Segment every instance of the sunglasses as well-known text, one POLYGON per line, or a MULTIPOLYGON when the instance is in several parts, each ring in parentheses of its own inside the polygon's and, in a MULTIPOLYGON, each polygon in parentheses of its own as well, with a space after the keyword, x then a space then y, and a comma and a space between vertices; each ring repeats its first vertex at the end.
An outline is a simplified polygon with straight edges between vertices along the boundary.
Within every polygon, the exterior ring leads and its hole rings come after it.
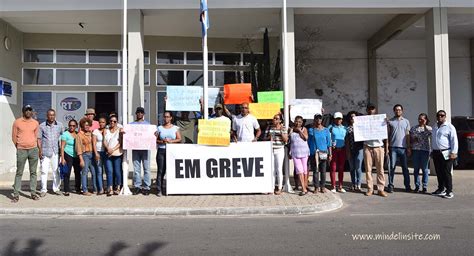
POLYGON ((171 118, 171 116, 164 116, 164 118, 171 118))
POLYGON ((76 125, 69 125, 69 127, 76 127, 76 125))
POLYGON ((117 123, 117 121, 111 120, 110 123, 117 123))
POLYGON ((436 116, 438 117, 445 117, 447 115, 440 114, 438 115, 436 116))

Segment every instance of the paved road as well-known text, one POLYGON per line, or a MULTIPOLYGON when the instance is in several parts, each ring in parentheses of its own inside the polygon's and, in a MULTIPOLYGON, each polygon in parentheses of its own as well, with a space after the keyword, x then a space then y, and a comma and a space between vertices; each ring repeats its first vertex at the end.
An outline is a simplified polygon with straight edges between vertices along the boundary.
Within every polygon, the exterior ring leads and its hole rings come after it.
POLYGON ((283 255, 471 255, 474 250, 472 235, 474 231, 474 214, 473 193, 470 188, 474 182, 474 171, 464 171, 455 177, 455 198, 450 200, 427 195, 411 194, 402 192, 391 194, 387 199, 376 196, 368 198, 359 194, 347 193, 342 196, 345 206, 338 211, 311 216, 220 217, 214 218, 191 217, 171 218, 141 218, 137 217, 123 218, 115 217, 85 218, 52 217, 35 218, 1 217, 0 222, 0 255, 151 255, 283 255), (412 235, 411 240, 394 240, 360 241, 354 240, 353 235, 364 234, 384 234, 391 237, 397 235, 412 235), (440 236, 438 240, 425 241, 415 240, 416 234, 440 236))

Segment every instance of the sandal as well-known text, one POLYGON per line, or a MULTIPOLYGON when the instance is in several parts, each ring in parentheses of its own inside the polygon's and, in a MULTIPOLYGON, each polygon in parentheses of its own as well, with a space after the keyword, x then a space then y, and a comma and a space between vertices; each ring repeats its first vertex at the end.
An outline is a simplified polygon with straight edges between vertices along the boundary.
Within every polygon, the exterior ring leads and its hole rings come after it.
POLYGON ((19 200, 19 196, 13 196, 11 200, 12 203, 17 203, 19 200))
POLYGON ((305 191, 301 191, 299 194, 299 196, 303 196, 307 194, 309 192, 305 191))
POLYGON ((64 196, 70 196, 69 192, 64 192, 64 196))
POLYGON ((38 195, 36 194, 32 194, 31 197, 32 200, 38 201, 40 199, 38 195))
POLYGON ((113 192, 114 195, 119 195, 120 191, 121 190, 116 190, 114 191, 113 192))

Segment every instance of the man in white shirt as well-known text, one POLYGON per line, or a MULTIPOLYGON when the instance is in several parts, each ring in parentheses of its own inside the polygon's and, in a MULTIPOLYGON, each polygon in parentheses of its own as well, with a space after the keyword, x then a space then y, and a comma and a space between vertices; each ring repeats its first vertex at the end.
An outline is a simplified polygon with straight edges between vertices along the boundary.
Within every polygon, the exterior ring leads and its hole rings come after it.
POLYGON ((257 141, 257 139, 261 134, 261 130, 258 121, 254 116, 249 113, 249 104, 244 102, 241 106, 241 114, 235 117, 232 124, 232 132, 233 130, 232 139, 235 142, 253 142, 257 141))

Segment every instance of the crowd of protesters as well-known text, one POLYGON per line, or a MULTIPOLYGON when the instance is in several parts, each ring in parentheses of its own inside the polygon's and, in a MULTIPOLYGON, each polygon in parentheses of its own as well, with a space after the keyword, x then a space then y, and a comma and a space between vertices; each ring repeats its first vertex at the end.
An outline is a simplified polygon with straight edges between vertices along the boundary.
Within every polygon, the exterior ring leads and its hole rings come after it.
MULTIPOLYGON (((413 127, 403 115, 403 106, 398 104, 393 107, 394 116, 386 121, 388 129, 388 140, 354 141, 354 118, 363 114, 352 110, 344 116, 340 111, 331 115, 316 113, 313 120, 305 120, 300 116, 296 116, 289 126, 285 128, 282 113, 275 113, 273 120, 258 120, 249 111, 249 103, 244 103, 235 107, 235 113, 231 113, 224 104, 216 104, 209 118, 225 120, 231 122, 230 140, 237 143, 242 142, 271 141, 273 149, 273 174, 275 187, 274 195, 282 194, 285 157, 292 159, 294 166, 296 187, 302 197, 311 191, 308 184, 309 175, 312 171, 313 193, 345 193, 347 189, 356 192, 362 192, 363 172, 367 186, 365 196, 374 195, 372 170, 375 165, 377 195, 384 197, 393 192, 397 159, 402 169, 405 192, 427 193, 430 155, 434 162, 438 181, 438 189, 431 194, 448 198, 453 198, 452 177, 452 167, 457 156, 458 144, 455 128, 446 119, 446 112, 441 110, 436 113, 437 122, 431 128, 427 114, 421 113, 418 118, 418 124, 413 127), (407 162, 411 156, 414 168, 414 188, 412 190, 407 162), (345 188, 343 179, 347 164, 350 174, 350 186, 345 188), (326 171, 330 172, 330 187, 326 188, 326 171), (384 162, 388 167, 388 183, 384 173, 384 162)), ((13 187, 12 202, 18 202, 22 176, 26 161, 29 160, 31 199, 36 200, 47 195, 47 181, 49 170, 53 172, 52 193, 59 195, 70 196, 70 173, 74 169, 74 192, 86 196, 107 194, 107 196, 118 195, 122 187, 123 129, 115 112, 97 117, 94 108, 87 109, 84 117, 79 120, 70 120, 65 128, 56 119, 55 109, 48 109, 46 116, 46 121, 40 124, 33 118, 33 106, 25 105, 22 109, 23 115, 14 122, 12 129, 12 140, 17 149, 17 170, 13 187), (36 191, 36 169, 39 160, 41 165, 41 191, 36 191)), ((198 119, 203 117, 200 112, 191 113, 187 111, 176 112, 164 111, 163 118, 156 129, 157 197, 166 194, 164 179, 166 172, 166 145, 172 143, 196 143, 198 119)), ((152 187, 149 150, 132 150, 133 174, 133 194, 149 195, 152 187)), ((145 108, 137 107, 135 114, 135 121, 130 124, 150 124, 145 118, 145 108)), ((377 114, 376 105, 369 104, 366 109, 367 116, 377 114)))

